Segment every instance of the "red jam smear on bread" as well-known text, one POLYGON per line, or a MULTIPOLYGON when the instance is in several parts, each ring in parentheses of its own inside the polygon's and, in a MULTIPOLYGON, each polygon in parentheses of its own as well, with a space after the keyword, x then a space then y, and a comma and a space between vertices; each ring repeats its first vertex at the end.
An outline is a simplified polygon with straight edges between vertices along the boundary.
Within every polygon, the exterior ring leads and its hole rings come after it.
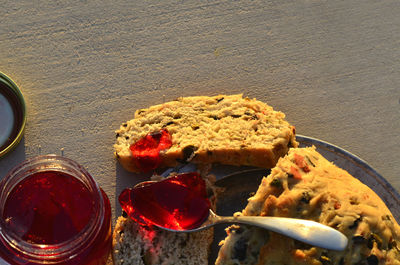
POLYGON ((210 203, 207 197, 205 182, 197 172, 190 172, 176 175, 157 182, 145 182, 134 187, 126 189, 120 194, 119 199, 122 208, 128 215, 131 218, 143 226, 150 226, 155 225, 176 230, 184 230, 197 228, 206 220, 209 214, 210 203))
POLYGON ((152 170, 157 168, 161 163, 160 151, 170 148, 172 146, 172 142, 170 133, 165 129, 163 129, 158 132, 152 133, 147 135, 140 139, 135 143, 130 146, 130 149, 135 162, 137 168, 144 172, 148 172, 152 170))

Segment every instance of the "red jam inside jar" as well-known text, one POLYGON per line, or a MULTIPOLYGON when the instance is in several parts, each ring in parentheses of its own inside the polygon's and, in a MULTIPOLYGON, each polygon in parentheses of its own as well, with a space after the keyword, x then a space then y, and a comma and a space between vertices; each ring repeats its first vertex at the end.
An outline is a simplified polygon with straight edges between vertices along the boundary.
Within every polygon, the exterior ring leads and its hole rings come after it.
POLYGON ((33 174, 21 181, 11 192, 6 201, 4 209, 3 216, 7 229, 13 232, 26 241, 38 244, 57 244, 65 241, 75 236, 85 227, 93 213, 93 199, 88 189, 80 181, 68 174, 62 172, 52 171, 45 171, 33 174))
POLYGON ((89 173, 73 161, 63 157, 51 156, 43 156, 26 161, 10 172, 1 183, 0 209, 1 213, 0 232, 0 256, 10 264, 55 264, 76 265, 85 264, 95 265, 106 264, 111 246, 111 210, 110 203, 104 191, 99 188, 89 173))
POLYGON ((140 139, 135 143, 130 146, 130 149, 136 165, 138 168, 144 172, 148 172, 158 167, 161 162, 160 151, 170 148, 172 146, 172 142, 170 133, 165 129, 163 129, 158 132, 149 134, 140 139))
POLYGON ((183 230, 192 229, 200 226, 207 218, 209 214, 210 203, 207 197, 205 182, 198 173, 184 173, 156 182, 145 182, 132 188, 126 189, 120 194, 119 199, 122 208, 132 219, 145 226, 149 226, 154 225, 176 230, 183 230))

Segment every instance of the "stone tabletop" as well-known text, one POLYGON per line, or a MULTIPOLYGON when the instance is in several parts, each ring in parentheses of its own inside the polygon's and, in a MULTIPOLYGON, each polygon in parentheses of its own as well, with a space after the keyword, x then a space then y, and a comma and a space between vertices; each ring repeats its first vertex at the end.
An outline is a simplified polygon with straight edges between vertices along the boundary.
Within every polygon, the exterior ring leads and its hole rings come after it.
POLYGON ((27 101, 28 119, 24 138, 15 150, 0 160, 0 179, 12 168, 25 159, 41 154, 56 153, 75 160, 88 169, 108 195, 114 210, 119 208, 115 198, 125 185, 145 179, 141 174, 131 176, 119 166, 113 156, 114 131, 123 122, 132 118, 135 110, 174 99, 180 96, 228 94, 239 93, 265 101, 276 109, 284 112, 299 134, 321 139, 341 147, 365 160, 400 192, 400 10, 400 2, 396 0, 319 1, 315 0, 284 1, 107 1, 91 0, 69 1, 3 1, 0 10, 0 71, 10 76, 19 86, 27 101))

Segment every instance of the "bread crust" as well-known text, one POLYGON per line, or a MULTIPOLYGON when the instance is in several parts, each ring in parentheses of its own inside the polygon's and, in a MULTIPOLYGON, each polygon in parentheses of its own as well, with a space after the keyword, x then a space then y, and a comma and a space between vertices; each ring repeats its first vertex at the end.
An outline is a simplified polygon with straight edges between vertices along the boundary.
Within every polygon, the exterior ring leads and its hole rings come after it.
POLYGON ((136 110, 134 119, 122 124, 116 132, 117 138, 114 146, 116 158, 126 170, 134 172, 141 172, 129 148, 133 144, 146 135, 165 129, 171 134, 172 146, 160 152, 161 161, 158 167, 174 167, 188 158, 188 151, 192 153, 190 162, 202 164, 218 163, 239 166, 243 165, 270 168, 274 166, 280 157, 286 154, 290 147, 299 146, 295 139, 295 128, 285 120, 285 116, 282 112, 276 111, 266 104, 255 99, 244 98, 240 95, 220 95, 211 97, 203 96, 177 98, 177 100, 153 106, 146 109, 136 110))

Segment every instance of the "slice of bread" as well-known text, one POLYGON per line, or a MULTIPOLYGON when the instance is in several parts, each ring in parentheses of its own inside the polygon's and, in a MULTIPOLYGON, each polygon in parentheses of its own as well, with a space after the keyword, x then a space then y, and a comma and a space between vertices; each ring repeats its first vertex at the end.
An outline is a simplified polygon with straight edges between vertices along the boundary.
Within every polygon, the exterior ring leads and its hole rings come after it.
MULTIPOLYGON (((213 240, 213 228, 208 229, 198 232, 190 233, 166 231, 153 226, 142 226, 129 217, 125 213, 117 219, 113 234, 113 245, 112 256, 114 265, 204 265, 208 264, 208 260, 210 251, 210 247, 213 240)), ((214 185, 215 180, 215 176, 211 175, 202 176, 206 183, 207 195, 211 204, 211 208, 215 211, 217 189, 214 185)), ((151 180, 161 180, 161 176, 153 176, 151 180)), ((171 176, 177 173, 171 173, 171 176)))
POLYGON ((134 172, 141 172, 145 170, 141 167, 137 157, 133 155, 130 148, 147 135, 156 134, 162 131, 167 132, 170 136, 171 146, 159 151, 159 162, 153 167, 173 167, 182 162, 189 161, 201 164, 218 163, 230 165, 244 165, 270 168, 274 166, 280 157, 284 156, 290 147, 298 145, 295 139, 295 128, 285 120, 285 115, 281 112, 275 111, 268 105, 255 99, 244 98, 240 95, 220 95, 211 97, 204 96, 188 97, 183 97, 171 102, 153 106, 146 109, 137 110, 133 119, 123 124, 116 131, 115 156, 125 169, 134 172))
POLYGON ((320 155, 314 148, 292 148, 286 157, 281 158, 269 176, 264 178, 255 195, 249 199, 248 206, 239 214, 258 216, 275 216, 292 217, 313 220, 337 229, 348 237, 349 243, 345 251, 332 251, 311 246, 272 232, 253 227, 243 226, 232 226, 227 229, 228 237, 221 243, 221 247, 216 264, 240 264, 244 265, 257 264, 273 265, 280 264, 292 265, 313 264, 334 264, 341 265, 364 264, 369 265, 373 264, 400 265, 400 227, 382 200, 368 187, 345 171, 337 167, 320 155))
POLYGON ((115 265, 153 265, 157 264, 170 265, 184 265, 195 264, 204 265, 208 264, 209 247, 213 239, 213 233, 212 229, 202 231, 194 233, 174 233, 155 228, 142 227, 128 217, 120 216, 117 220, 116 226, 114 230, 113 243, 113 260, 115 265))

